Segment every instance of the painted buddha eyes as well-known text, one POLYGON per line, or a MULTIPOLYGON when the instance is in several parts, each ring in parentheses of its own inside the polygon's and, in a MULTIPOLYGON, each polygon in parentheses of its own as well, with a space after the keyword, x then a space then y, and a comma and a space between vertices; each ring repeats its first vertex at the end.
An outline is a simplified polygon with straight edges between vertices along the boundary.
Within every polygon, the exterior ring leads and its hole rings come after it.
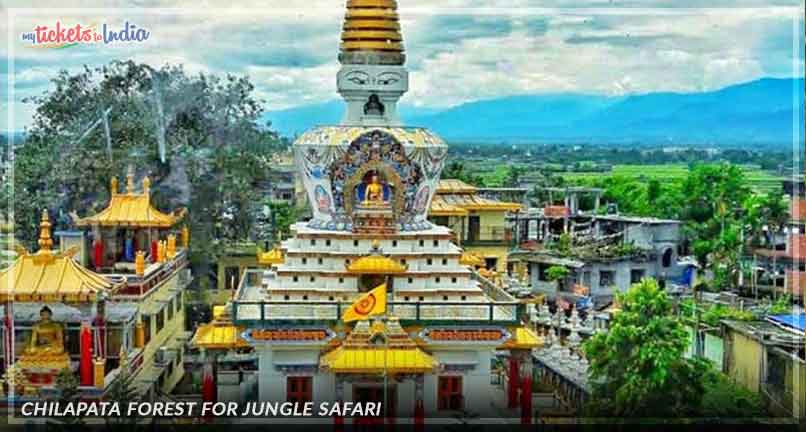
POLYGON ((381 73, 377 78, 377 84, 382 85, 390 85, 398 82, 400 77, 395 73, 381 73))
POLYGON ((369 79, 369 75, 363 72, 356 71, 347 75, 346 79, 350 82, 357 85, 364 85, 368 83, 369 79))
POLYGON ((400 81, 400 77, 397 73, 389 72, 380 73, 377 77, 370 77, 370 75, 359 71, 354 71, 346 76, 346 80, 356 85, 362 86, 364 85, 373 84, 382 86, 386 86, 394 84, 400 81))

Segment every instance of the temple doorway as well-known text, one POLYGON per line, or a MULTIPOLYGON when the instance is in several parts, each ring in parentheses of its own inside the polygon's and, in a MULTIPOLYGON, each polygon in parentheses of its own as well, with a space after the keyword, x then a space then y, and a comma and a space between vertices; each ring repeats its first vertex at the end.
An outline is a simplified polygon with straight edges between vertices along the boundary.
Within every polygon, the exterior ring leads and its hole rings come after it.
POLYGON ((384 387, 383 383, 374 384, 357 384, 353 386, 353 402, 363 403, 370 402, 378 402, 382 404, 382 417, 356 417, 354 423, 357 426, 366 426, 379 425, 384 423, 384 417, 393 418, 396 416, 396 385, 391 383, 387 387, 387 399, 388 407, 383 407, 384 399, 383 391, 384 387))

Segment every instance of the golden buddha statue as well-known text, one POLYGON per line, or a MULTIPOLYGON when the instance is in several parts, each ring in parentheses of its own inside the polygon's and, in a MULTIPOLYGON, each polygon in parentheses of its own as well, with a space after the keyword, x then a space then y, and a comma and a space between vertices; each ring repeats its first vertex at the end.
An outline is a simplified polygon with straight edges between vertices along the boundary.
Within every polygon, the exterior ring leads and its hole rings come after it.
POLYGON ((51 320, 52 310, 45 305, 40 311, 40 320, 33 326, 31 337, 21 356, 35 358, 39 360, 67 357, 64 347, 64 331, 62 325, 51 320))
POLYGON ((386 202, 384 199, 384 188, 377 174, 371 176, 371 182, 366 185, 364 196, 365 197, 362 203, 363 206, 376 207, 385 206, 386 202))

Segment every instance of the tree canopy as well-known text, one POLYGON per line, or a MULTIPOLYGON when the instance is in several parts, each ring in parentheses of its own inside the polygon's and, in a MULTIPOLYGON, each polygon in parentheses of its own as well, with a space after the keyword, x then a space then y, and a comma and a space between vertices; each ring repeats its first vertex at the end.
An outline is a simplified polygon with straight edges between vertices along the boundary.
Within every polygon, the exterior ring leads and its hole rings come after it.
POLYGON ((616 294, 622 310, 614 315, 608 331, 594 335, 584 345, 585 354, 590 363, 590 375, 597 403, 594 409, 600 414, 628 417, 667 417, 691 415, 697 412, 706 385, 703 379, 708 365, 701 360, 685 359, 683 355, 687 347, 687 334, 683 326, 672 313, 672 306, 665 292, 659 288, 657 282, 651 279, 643 279, 624 294, 616 294))
POLYGON ((250 207, 262 205, 259 185, 265 181, 271 155, 288 145, 267 127, 259 124, 262 107, 248 78, 229 75, 222 77, 202 73, 190 75, 180 66, 166 65, 159 69, 129 61, 114 61, 107 65, 94 68, 86 67, 79 73, 60 72, 53 80, 51 90, 25 101, 36 105, 32 127, 28 129, 25 143, 16 150, 13 207, 18 238, 33 247, 40 212, 44 209, 63 212, 55 218, 57 227, 68 223, 67 212, 76 211, 83 216, 100 211, 109 198, 109 183, 112 176, 123 177, 129 164, 135 167, 138 178, 147 175, 151 180, 152 200, 158 208, 171 209, 180 206, 190 207, 190 226, 195 241, 191 261, 207 263, 215 259, 222 243, 247 237, 255 213, 250 207), (108 108, 109 144, 102 126, 84 135, 108 108))

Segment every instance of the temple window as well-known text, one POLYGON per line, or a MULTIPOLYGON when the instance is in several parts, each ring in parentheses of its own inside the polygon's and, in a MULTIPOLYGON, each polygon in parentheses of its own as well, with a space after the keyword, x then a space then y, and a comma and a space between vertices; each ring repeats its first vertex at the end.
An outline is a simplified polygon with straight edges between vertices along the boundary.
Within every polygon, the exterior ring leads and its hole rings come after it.
POLYGON ((310 245, 313 246, 317 245, 316 244, 316 239, 311 239, 310 241, 310 245))
POLYGON ((355 246, 353 247, 358 247, 359 245, 359 240, 354 240, 353 245, 355 246))
POLYGON ((433 245, 434 247, 438 247, 439 245, 439 241, 437 240, 433 240, 433 245))
POLYGON ((406 259, 401 259, 401 264, 405 266, 407 262, 406 263, 406 259))
POLYGON ((397 247, 398 245, 398 244, 397 240, 393 240, 392 243, 392 247, 397 247))
POLYGON ((285 295, 284 298, 285 302, 286 301, 290 300, 290 296, 289 295, 285 295))
POLYGON ((443 266, 447 265, 447 259, 442 258, 444 259, 442 259, 442 264, 443 266))
POLYGON ((298 276, 293 276, 292 280, 294 281, 292 282, 296 282, 294 283, 298 282, 299 279, 298 276))
POLYGON ((404 296, 404 301, 409 301, 410 299, 410 297, 408 296, 404 296))
POLYGON ((310 282, 315 282, 315 277, 311 276, 309 279, 310 282))
POLYGON ((312 377, 295 377, 287 377, 287 401, 295 403, 303 403, 312 401, 312 377))
POLYGON ((435 281, 437 284, 441 282, 441 278, 440 277, 436 277, 435 280, 435 281))
POLYGON ((421 296, 417 299, 420 301, 424 301, 424 297, 422 296, 421 296))
POLYGON ((302 265, 306 265, 307 263, 307 258, 302 258, 302 265))
POLYGON ((350 259, 346 259, 345 262, 345 266, 349 266, 350 264, 350 259))
POLYGON ((304 300, 308 300, 308 296, 307 295, 303 295, 302 299, 304 300))
POLYGON ((142 318, 144 329, 144 341, 147 345, 151 338, 151 317, 147 315, 142 318))
POLYGON ((328 300, 330 301, 334 301, 334 297, 333 296, 329 296, 328 300))
POLYGON ((164 309, 159 311, 156 315, 156 333, 158 334, 164 327, 165 317, 164 313, 164 309))
POLYGON ((331 241, 330 239, 326 239, 326 246, 331 246, 331 241))
POLYGON ((461 295, 461 300, 463 301, 467 300, 467 297, 463 295, 462 297, 461 295))
POLYGON ((341 284, 345 283, 344 282, 344 278, 343 277, 339 277, 338 279, 338 283, 341 284))
POLYGON ((318 262, 319 265, 322 265, 323 264, 323 260, 322 258, 318 258, 317 262, 318 262))
POLYGON ((447 296, 443 296, 443 301, 448 301, 449 299, 449 297, 447 296))
POLYGON ((424 240, 420 239, 422 240, 419 240, 419 245, 420 247, 424 247, 424 240))
POLYGON ((451 281, 453 284, 457 283, 457 279, 456 277, 452 277, 451 280, 451 281))
POLYGON ((411 284, 413 283, 413 278, 409 277, 411 278, 408 278, 408 283, 411 284))
POLYGON ((427 261, 427 265, 433 265, 433 260, 430 258, 428 258, 427 261))
POLYGON ((462 383, 462 376, 440 376, 438 380, 438 410, 460 410, 463 408, 462 383))

